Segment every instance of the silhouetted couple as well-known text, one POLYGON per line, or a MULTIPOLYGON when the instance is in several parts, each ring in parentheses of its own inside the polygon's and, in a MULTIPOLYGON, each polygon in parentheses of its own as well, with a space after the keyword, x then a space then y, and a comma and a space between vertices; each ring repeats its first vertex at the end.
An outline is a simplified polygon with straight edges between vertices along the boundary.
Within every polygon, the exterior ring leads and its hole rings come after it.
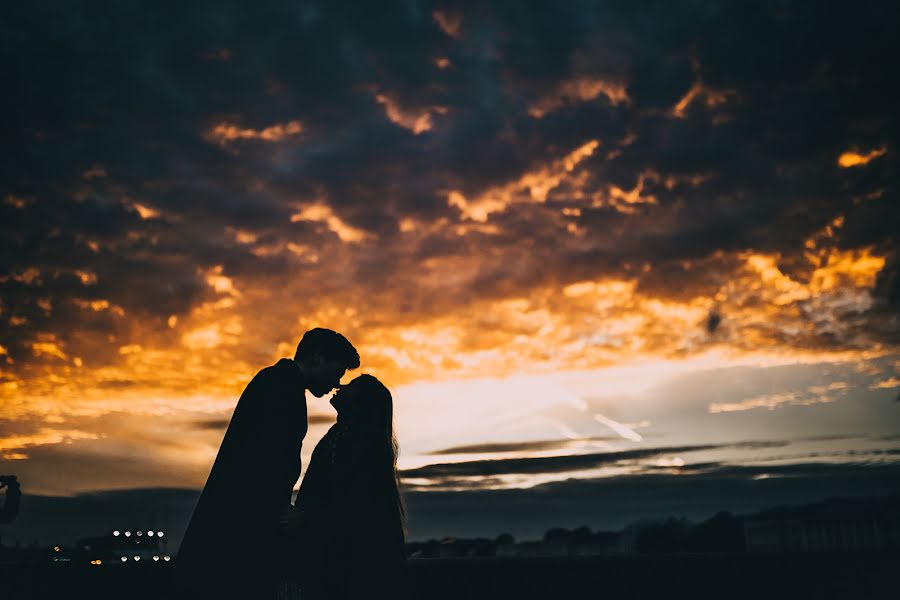
POLYGON ((404 556, 404 514, 396 472, 397 445, 393 430, 392 394, 372 375, 361 375, 342 387, 339 382, 347 370, 359 367, 359 353, 345 337, 328 329, 313 329, 303 335, 293 359, 284 359, 258 373, 242 393, 183 540, 177 561, 184 598, 273 598, 280 577, 298 581, 303 599, 395 596, 403 586, 404 556), (307 430, 306 389, 319 398, 340 387, 330 400, 337 412, 337 421, 314 449, 295 504, 291 505, 292 489, 300 474, 300 449, 307 430))

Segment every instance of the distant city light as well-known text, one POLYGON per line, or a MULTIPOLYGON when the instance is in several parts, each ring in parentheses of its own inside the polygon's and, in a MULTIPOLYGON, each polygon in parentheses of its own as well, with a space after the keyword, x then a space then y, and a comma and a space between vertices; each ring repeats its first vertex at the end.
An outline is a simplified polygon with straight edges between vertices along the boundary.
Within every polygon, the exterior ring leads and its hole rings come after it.
POLYGON ((153 556, 153 560, 155 561, 159 561, 160 557, 158 556, 153 556))
POLYGON ((140 556, 136 555, 132 558, 137 562, 140 561, 140 556))
POLYGON ((164 556, 164 561, 168 561, 167 562, 171 560, 170 556, 164 556))
POLYGON ((116 530, 113 533, 114 536, 118 536, 120 535, 120 531, 116 530))
POLYGON ((58 546, 54 546, 53 548, 54 552, 60 552, 60 547, 58 546))
POLYGON ((130 531, 126 531, 125 534, 126 537, 130 537, 131 536, 131 532, 130 531))
POLYGON ((162 537, 164 536, 164 532, 163 531, 159 531, 157 534, 158 537, 162 537))
POLYGON ((142 536, 143 534, 143 532, 139 530, 139 531, 136 532, 137 537, 138 536, 142 536))
POLYGON ((122 562, 125 562, 129 559, 126 556, 122 556, 121 559, 122 562))
POLYGON ((155 534, 153 533, 155 532, 151 530, 147 532, 147 534, 149 537, 153 537, 155 534))
POLYGON ((90 561, 90 564, 93 565, 101 565, 103 560, 97 559, 90 561))

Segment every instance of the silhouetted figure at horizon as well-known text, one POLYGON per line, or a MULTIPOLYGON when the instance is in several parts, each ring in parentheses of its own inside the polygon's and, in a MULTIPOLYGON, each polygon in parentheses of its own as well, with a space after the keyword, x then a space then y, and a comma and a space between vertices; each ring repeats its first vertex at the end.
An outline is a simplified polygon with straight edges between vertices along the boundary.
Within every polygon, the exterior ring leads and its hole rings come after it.
POLYGON ((396 466, 398 446, 393 428, 393 403, 389 390, 372 375, 360 375, 334 395, 331 402, 337 411, 337 420, 315 448, 299 491, 293 513, 282 521, 289 535, 285 555, 290 556, 287 576, 299 581, 302 598, 314 600, 326 599, 403 597, 405 593, 405 513, 400 493, 396 466))
POLYGON ((12 522, 18 514, 19 507, 22 494, 21 493, 20 486, 15 475, 0 476, 0 490, 6 490, 3 504, 0 508, 0 524, 4 524, 12 522))
POLYGON ((345 371, 359 367, 359 354, 348 340, 334 331, 318 328, 306 332, 298 345, 294 359, 282 359, 276 364, 260 371, 246 387, 237 405, 180 547, 177 564, 184 597, 266 598, 273 595, 277 583, 275 562, 279 536, 279 518, 290 505, 293 487, 300 474, 300 449, 308 428, 305 389, 320 398, 338 386, 345 371), (239 540, 240 552, 235 552, 234 540, 239 540))

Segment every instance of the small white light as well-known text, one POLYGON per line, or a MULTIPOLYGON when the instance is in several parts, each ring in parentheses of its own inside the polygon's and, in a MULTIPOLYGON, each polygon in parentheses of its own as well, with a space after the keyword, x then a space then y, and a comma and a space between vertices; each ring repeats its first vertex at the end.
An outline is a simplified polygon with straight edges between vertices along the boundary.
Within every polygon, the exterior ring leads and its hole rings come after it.
POLYGON ((149 537, 153 537, 155 534, 153 533, 155 532, 151 530, 147 532, 147 534, 149 537))
POLYGON ((153 556, 153 560, 155 561, 159 561, 160 557, 158 556, 153 556))
POLYGON ((135 562, 140 561, 140 556, 137 556, 137 555, 133 557, 135 562))
POLYGON ((157 534, 158 537, 162 537, 164 536, 164 532, 163 531, 159 531, 157 534))
POLYGON ((125 534, 126 537, 130 537, 131 536, 131 532, 130 531, 126 531, 125 534))
POLYGON ((118 536, 120 535, 120 531, 116 530, 113 533, 114 536, 118 536))
POLYGON ((164 559, 164 561, 168 561, 167 562, 171 560, 170 556, 165 556, 164 559))
POLYGON ((142 536, 143 535, 142 530, 141 532, 140 530, 136 532, 137 537, 138 536, 142 536))
POLYGON ((122 562, 127 562, 128 558, 124 556, 122 556, 121 559, 122 562))

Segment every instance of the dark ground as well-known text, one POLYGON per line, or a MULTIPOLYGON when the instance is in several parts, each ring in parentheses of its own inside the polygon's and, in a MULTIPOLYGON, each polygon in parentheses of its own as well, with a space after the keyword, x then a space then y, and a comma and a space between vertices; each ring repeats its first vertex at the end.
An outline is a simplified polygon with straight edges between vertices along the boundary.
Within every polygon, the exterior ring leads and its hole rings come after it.
MULTIPOLYGON (((577 599, 609 597, 618 599, 721 598, 773 599, 824 598, 895 598, 900 582, 897 573, 900 555, 888 553, 860 554, 751 555, 552 558, 422 559, 410 561, 409 579, 411 598, 446 599, 577 599)), ((20 599, 42 598, 153 599, 174 597, 172 565, 148 565, 83 567, 67 565, 51 566, 24 566, 0 565, 0 597, 20 599)))

